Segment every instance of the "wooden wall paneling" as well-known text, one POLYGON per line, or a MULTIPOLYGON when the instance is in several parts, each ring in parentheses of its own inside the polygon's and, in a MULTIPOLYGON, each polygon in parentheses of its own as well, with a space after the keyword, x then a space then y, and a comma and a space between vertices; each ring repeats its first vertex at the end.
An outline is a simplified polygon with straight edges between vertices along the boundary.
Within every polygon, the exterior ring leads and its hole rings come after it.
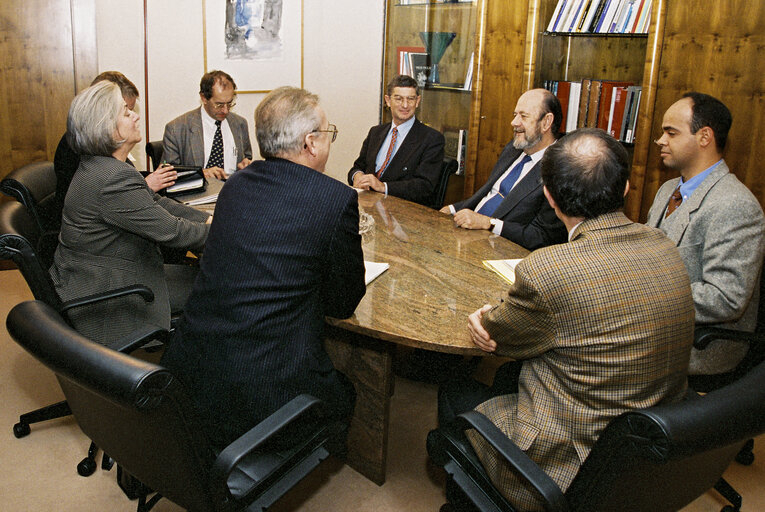
MULTIPOLYGON (((59 140, 64 131, 68 106, 74 94, 74 55, 72 33, 72 5, 69 0, 13 0, 0 3, 0 93, 5 98, 0 107, 0 178, 19 166, 38 160, 52 160, 59 140)), ((95 16, 90 29, 95 33, 95 16)), ((95 51, 91 51, 94 63, 95 51)))
POLYGON ((653 121, 656 111, 656 98, 658 90, 659 70, 662 53, 666 15, 666 0, 654 0, 646 48, 645 61, 642 83, 643 88, 638 116, 630 177, 630 190, 625 201, 625 214, 634 221, 645 221, 647 216, 640 213, 644 202, 648 201, 649 208, 658 187, 649 181, 646 170, 650 152, 655 147, 653 121), (654 191, 647 200, 645 191, 646 187, 654 191))
POLYGON ((502 149, 513 138, 512 115, 517 100, 524 90, 526 39, 529 1, 518 1, 508 2, 488 1, 485 6, 486 13, 481 66, 480 101, 480 114, 471 119, 468 158, 466 164, 465 197, 470 196, 485 183, 502 149))
MULTIPOLYGON (((752 191, 761 204, 765 204, 765 186, 761 169, 765 156, 763 117, 763 104, 765 100, 765 75, 762 70, 765 59, 765 3, 737 0, 721 3, 710 3, 703 0, 689 0, 682 2, 667 2, 666 18, 655 108, 650 136, 654 139, 661 134, 661 122, 664 111, 686 91, 693 90, 710 94, 722 100, 732 112, 733 121, 724 158, 731 169, 752 191)), ((646 175, 639 217, 645 219, 657 189, 666 180, 676 176, 675 172, 661 167, 657 146, 650 144, 646 165, 646 175)))

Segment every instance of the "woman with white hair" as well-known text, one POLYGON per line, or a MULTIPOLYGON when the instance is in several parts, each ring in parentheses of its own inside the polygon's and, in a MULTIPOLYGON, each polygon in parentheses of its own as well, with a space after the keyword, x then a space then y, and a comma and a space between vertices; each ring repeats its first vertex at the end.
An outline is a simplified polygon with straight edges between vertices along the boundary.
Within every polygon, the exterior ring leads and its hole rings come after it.
MULTIPOLYGON (((59 241, 50 274, 60 298, 64 300, 135 284, 147 285, 155 295, 154 301, 148 304, 135 295, 114 299, 72 311, 69 317, 79 331, 93 340, 105 343, 119 338, 146 324, 170 328, 171 302, 159 245, 175 248, 198 249, 203 248, 209 229, 210 216, 153 192, 137 170, 126 162, 128 154, 141 139, 138 114, 128 108, 117 84, 104 80, 86 89, 76 96, 70 107, 67 123, 68 142, 74 151, 80 155, 80 164, 71 183, 64 205, 59 241)), ((176 309, 182 308, 182 303, 172 305, 176 309)))

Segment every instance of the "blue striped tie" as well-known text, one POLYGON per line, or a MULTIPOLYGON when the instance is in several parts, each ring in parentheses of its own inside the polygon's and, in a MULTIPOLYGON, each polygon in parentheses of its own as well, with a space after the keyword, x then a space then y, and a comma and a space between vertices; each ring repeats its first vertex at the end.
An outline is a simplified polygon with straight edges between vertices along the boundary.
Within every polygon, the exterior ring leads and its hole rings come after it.
POLYGON ((514 166, 501 183, 499 188, 499 192, 492 197, 487 201, 483 205, 477 212, 484 215, 489 216, 493 214, 510 191, 520 175, 525 164, 531 161, 531 157, 529 155, 525 155, 519 163, 514 166))

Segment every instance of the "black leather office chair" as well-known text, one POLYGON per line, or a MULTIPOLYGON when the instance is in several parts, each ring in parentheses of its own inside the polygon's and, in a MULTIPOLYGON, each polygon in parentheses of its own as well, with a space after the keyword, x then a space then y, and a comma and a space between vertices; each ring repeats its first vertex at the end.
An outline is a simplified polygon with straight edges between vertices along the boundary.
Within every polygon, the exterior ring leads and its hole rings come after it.
POLYGON ((37 224, 41 232, 58 231, 60 224, 60 219, 56 213, 55 203, 56 179, 53 162, 43 161, 29 164, 16 169, 7 175, 0 183, 0 191, 5 194, 14 198, 26 207, 37 224))
POLYGON ((83 432, 112 456, 121 468, 142 482, 138 510, 147 511, 163 496, 189 510, 259 510, 267 508, 327 457, 343 429, 341 423, 323 421, 317 413, 318 399, 301 394, 220 452, 211 446, 202 431, 195 411, 180 382, 165 368, 111 350, 87 339, 71 329, 56 311, 40 301, 31 301, 16 305, 8 315, 7 330, 17 342, 55 373, 76 419, 83 432), (308 415, 317 420, 316 427, 308 437, 287 448, 270 449, 268 440, 281 430, 308 415), (147 501, 151 488, 158 493, 147 501))
POLYGON ((458 161, 452 158, 447 157, 443 160, 441 172, 438 183, 435 189, 430 207, 437 209, 442 208, 448 184, 449 179, 452 174, 455 174, 458 168, 458 161))
MULTIPOLYGON (((697 350, 703 350, 712 342, 716 340, 735 340, 747 342, 749 346, 747 353, 740 363, 733 369, 726 373, 711 375, 689 375, 689 385, 698 392, 708 392, 725 386, 739 379, 765 360, 765 266, 760 273, 759 292, 759 300, 757 316, 757 324, 753 333, 749 333, 722 328, 697 325, 695 329, 694 346, 697 350)), ((742 465, 751 465, 754 460, 754 440, 750 438, 736 456, 735 460, 742 465)))
MULTIPOLYGON (((15 202, 2 202, 0 206, 0 260, 12 260, 19 269, 35 298, 44 302, 64 316, 72 309, 131 294, 137 294, 150 303, 154 297, 153 292, 145 286, 139 285, 126 287, 63 302, 56 292, 45 265, 34 249, 41 235, 37 226, 23 204, 15 202)), ((27 436, 31 431, 30 424, 58 418, 71 414, 68 404, 63 401, 21 415, 18 422, 13 427, 14 434, 18 439, 27 436)), ((154 328, 147 328, 119 340, 110 345, 114 350, 129 352, 143 345, 153 338, 145 338, 154 328)), ((78 472, 85 477, 92 474, 96 469, 95 457, 97 453, 95 446, 91 446, 88 457, 78 466, 78 472)))
MULTIPOLYGON (((460 415, 463 428, 474 428, 493 445, 519 474, 542 494, 547 511, 676 511, 713 487, 725 494, 729 489, 720 477, 747 439, 765 432, 765 362, 738 381, 700 397, 691 391, 685 401, 625 413, 611 421, 598 440, 567 491, 563 493, 555 483, 486 417, 474 411, 460 415)), ((431 459, 450 474, 446 496, 459 510, 504 511, 516 510, 492 484, 462 430, 455 428, 442 428, 428 433, 427 446, 431 459)), ((722 509, 728 511, 740 510, 741 500, 739 495, 737 503, 722 509)))
POLYGON ((156 170, 162 162, 163 152, 163 141, 155 141, 151 142, 147 142, 145 147, 146 155, 150 159, 153 171, 156 170))

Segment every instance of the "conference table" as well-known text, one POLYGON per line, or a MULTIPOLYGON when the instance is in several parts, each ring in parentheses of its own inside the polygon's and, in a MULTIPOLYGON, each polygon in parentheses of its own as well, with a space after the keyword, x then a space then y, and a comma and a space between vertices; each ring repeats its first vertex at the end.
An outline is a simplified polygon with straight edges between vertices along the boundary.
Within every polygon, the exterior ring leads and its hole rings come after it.
POLYGON ((347 464, 381 486, 385 481, 390 399, 393 388, 392 358, 396 344, 439 352, 469 355, 485 354, 473 345, 467 330, 468 315, 484 304, 497 302, 506 292, 509 285, 499 275, 483 266, 483 260, 521 258, 528 254, 527 250, 503 238, 484 230, 467 230, 455 227, 450 216, 411 202, 374 192, 360 191, 359 195, 363 252, 365 261, 389 263, 389 268, 367 286, 367 291, 352 317, 345 319, 327 318, 325 346, 336 367, 353 381, 357 392, 357 401, 349 433, 347 464))

